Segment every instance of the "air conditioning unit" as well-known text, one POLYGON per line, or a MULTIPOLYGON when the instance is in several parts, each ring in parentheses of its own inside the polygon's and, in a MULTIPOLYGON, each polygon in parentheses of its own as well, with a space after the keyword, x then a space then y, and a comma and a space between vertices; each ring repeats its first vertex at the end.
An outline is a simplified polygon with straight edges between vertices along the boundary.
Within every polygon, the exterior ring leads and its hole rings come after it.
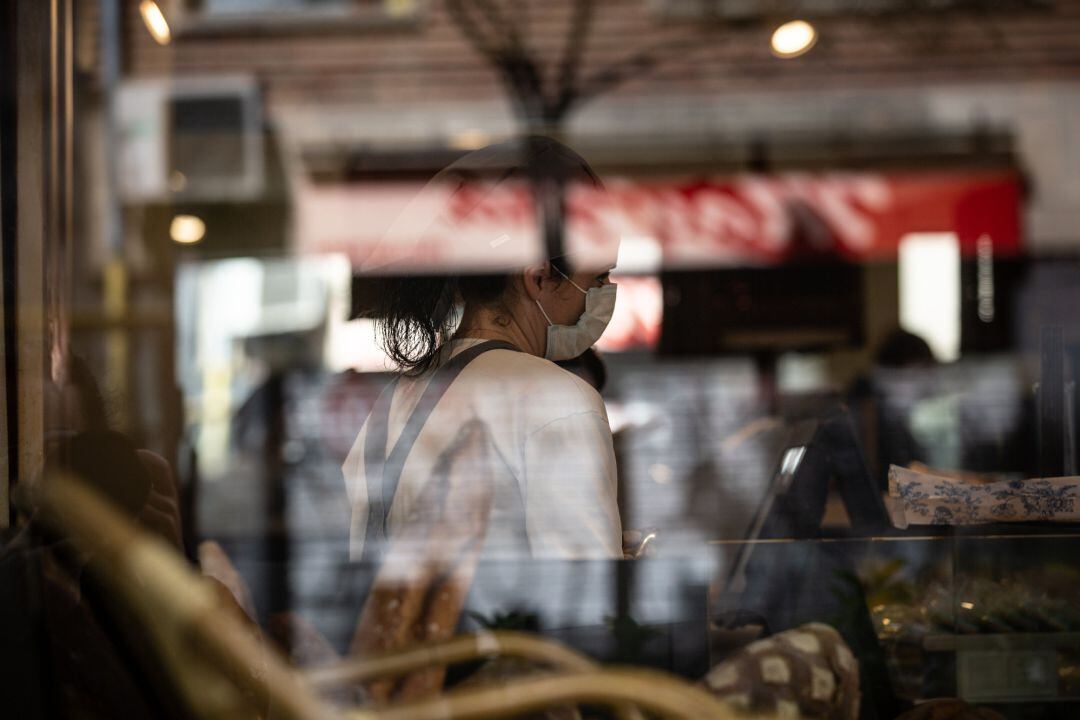
POLYGON ((265 167, 261 104, 257 86, 253 78, 242 76, 222 77, 161 80, 137 80, 125 83, 117 93, 116 108, 120 154, 118 183, 123 201, 131 203, 174 201, 252 201, 264 193, 265 167))

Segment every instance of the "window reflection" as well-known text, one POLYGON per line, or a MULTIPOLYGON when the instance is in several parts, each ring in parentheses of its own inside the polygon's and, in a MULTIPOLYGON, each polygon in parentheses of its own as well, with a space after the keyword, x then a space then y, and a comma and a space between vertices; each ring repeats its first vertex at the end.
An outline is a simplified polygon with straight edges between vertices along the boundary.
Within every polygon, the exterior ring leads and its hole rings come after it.
POLYGON ((1066 2, 820 3, 782 8, 761 3, 450 0, 13 0, 0 13, 0 213, 4 375, 0 474, 0 678, 0 717, 326 716, 349 709, 404 712, 403 702, 474 718, 537 694, 551 717, 586 717, 606 703, 612 716, 725 717, 731 709, 816 718, 1072 715, 1077 701, 1077 367, 1076 152, 1069 120, 1080 106, 1073 70, 1080 15, 1066 2))

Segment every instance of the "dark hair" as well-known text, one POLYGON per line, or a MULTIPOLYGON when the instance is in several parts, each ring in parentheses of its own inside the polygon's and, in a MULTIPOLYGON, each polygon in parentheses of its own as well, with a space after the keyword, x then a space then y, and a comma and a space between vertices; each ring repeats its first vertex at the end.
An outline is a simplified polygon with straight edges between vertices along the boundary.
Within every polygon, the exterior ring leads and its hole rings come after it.
POLYGON ((605 364, 598 351, 590 347, 577 357, 572 359, 558 362, 556 364, 568 371, 580 377, 587 382, 599 392, 602 392, 607 382, 607 373, 605 364))
MULTIPOLYGON (((456 306, 496 307, 503 301, 510 287, 510 275, 460 274, 461 275, 389 276, 376 280, 373 312, 383 348, 406 375, 423 374, 434 366, 441 346, 453 331, 456 306)), ((536 192, 542 184, 552 182, 560 186, 576 180, 600 187, 600 180, 581 156, 555 139, 537 136, 490 146, 469 154, 439 173, 435 180, 467 183, 478 178, 495 176, 499 182, 514 178, 527 178, 536 192)), ((547 257, 555 268, 566 275, 570 273, 561 249, 561 227, 553 233, 550 228, 551 218, 544 218, 547 257)))
POLYGON ((936 364, 936 359, 930 347, 924 339, 914 333, 898 328, 892 331, 882 342, 878 349, 875 360, 877 365, 890 368, 897 368, 932 365, 936 364))

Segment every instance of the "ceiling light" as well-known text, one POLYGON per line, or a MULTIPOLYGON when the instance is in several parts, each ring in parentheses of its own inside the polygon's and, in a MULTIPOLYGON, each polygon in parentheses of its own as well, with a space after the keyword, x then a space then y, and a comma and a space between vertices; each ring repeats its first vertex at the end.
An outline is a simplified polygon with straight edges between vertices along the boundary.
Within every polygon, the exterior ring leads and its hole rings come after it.
POLYGON ((169 44, 171 37, 170 29, 165 17, 157 3, 152 0, 144 0, 140 3, 139 10, 145 25, 158 44, 163 45, 169 44))
POLYGON ((205 236, 206 227, 204 221, 198 217, 193 215, 178 215, 173 218, 170 227, 170 236, 175 242, 183 244, 192 244, 200 242, 205 236))
POLYGON ((482 130, 476 129, 469 129, 457 133, 451 139, 450 143, 453 148, 460 150, 470 151, 479 149, 490 143, 490 135, 482 130))
POLYGON ((781 58, 792 58, 800 56, 810 50, 817 41, 817 32, 813 26, 807 22, 801 20, 797 20, 783 24, 774 31, 771 40, 771 48, 774 55, 781 58))

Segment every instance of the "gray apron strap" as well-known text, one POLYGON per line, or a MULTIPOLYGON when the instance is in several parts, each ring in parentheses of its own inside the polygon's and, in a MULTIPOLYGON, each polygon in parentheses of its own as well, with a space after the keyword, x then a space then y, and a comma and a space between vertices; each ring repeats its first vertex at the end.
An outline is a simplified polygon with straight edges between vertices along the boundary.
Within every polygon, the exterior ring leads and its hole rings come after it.
POLYGON ((498 349, 518 351, 516 347, 506 341, 486 341, 461 351, 435 370, 433 376, 389 455, 386 455, 390 407, 399 380, 392 381, 380 395, 371 413, 365 444, 365 475, 367 484, 368 516, 362 559, 373 560, 379 556, 382 544, 386 539, 389 511, 408 455, 431 413, 450 385, 468 364, 485 352, 498 349))

